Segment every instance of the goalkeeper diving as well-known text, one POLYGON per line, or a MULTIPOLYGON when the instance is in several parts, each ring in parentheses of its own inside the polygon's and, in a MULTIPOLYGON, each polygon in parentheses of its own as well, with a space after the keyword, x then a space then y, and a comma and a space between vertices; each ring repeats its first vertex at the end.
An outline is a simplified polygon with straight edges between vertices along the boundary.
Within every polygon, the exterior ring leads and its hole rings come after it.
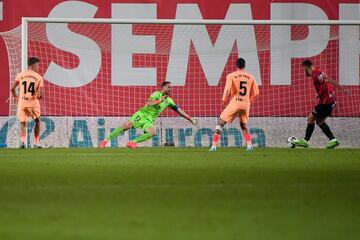
POLYGON ((124 123, 119 127, 115 129, 99 144, 99 148, 104 148, 109 141, 114 138, 118 136, 128 130, 132 128, 138 129, 139 128, 145 132, 143 134, 132 140, 127 143, 127 147, 133 149, 137 147, 137 143, 143 142, 153 137, 156 133, 156 128, 153 124, 156 119, 161 113, 164 109, 168 107, 175 111, 181 116, 189 121, 194 125, 198 125, 198 120, 195 118, 193 118, 180 108, 176 105, 172 98, 170 98, 171 90, 171 82, 166 81, 161 84, 161 88, 159 91, 153 92, 147 101, 144 107, 140 108, 136 113, 132 115, 128 121, 124 123))

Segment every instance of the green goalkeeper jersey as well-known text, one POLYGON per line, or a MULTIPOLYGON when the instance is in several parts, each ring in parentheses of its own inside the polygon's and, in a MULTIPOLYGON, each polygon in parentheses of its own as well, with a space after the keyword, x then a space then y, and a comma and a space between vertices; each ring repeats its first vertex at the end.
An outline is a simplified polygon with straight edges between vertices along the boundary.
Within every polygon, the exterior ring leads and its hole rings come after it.
MULTIPOLYGON (((144 107, 140 108, 138 112, 140 112, 149 120, 153 122, 161 113, 166 107, 169 107, 176 111, 177 107, 177 106, 173 100, 169 97, 168 97, 160 103, 155 105, 149 106, 145 105, 144 107)), ((155 91, 157 92, 152 93, 150 97, 148 98, 151 100, 159 100, 163 95, 164 94, 160 91, 155 91)))

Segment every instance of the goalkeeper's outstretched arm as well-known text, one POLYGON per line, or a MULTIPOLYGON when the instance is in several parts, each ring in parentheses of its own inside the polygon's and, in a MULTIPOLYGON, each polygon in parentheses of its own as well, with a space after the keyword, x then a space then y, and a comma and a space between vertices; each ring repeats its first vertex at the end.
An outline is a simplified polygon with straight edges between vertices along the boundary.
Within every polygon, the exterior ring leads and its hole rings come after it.
POLYGON ((197 118, 193 118, 183 110, 177 106, 173 107, 175 108, 171 108, 175 111, 181 116, 189 121, 194 125, 197 125, 198 124, 198 120, 197 118))

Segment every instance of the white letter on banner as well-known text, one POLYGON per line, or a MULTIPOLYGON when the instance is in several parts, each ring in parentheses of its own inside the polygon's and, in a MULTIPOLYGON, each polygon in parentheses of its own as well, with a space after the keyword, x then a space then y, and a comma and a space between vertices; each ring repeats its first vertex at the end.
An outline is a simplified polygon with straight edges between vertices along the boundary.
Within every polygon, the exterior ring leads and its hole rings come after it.
MULTIPOLYGON (((190 43, 193 43, 195 49, 206 78, 210 86, 217 86, 229 57, 229 55, 235 43, 237 43, 238 55, 246 60, 247 64, 247 70, 255 75, 258 84, 261 84, 260 71, 254 27, 250 25, 244 25, 234 26, 226 25, 222 26, 216 40, 215 44, 212 43, 205 25, 175 25, 173 35, 171 48, 167 72, 166 80, 171 81, 173 85, 184 86, 185 82, 190 50, 190 43)), ((230 20, 252 19, 251 8, 250 4, 231 4, 226 15, 225 19, 230 20)), ((197 4, 178 4, 176 15, 176 19, 203 19, 197 4)), ((235 67, 235 63, 229 63, 234 65, 233 70, 235 67)))
MULTIPOLYGON (((340 24, 339 31, 339 82, 344 85, 359 85, 360 81, 359 61, 360 49, 360 29, 359 25, 349 26, 341 26, 340 24)), ((339 11, 339 18, 342 20, 360 20, 360 4, 340 4, 339 11)))
MULTIPOLYGON (((112 85, 117 86, 156 86, 157 81, 156 68, 134 68, 132 62, 132 57, 134 53, 146 53, 151 54, 155 53, 155 36, 140 36, 132 34, 132 25, 128 24, 112 24, 112 85)), ((112 18, 123 19, 135 18, 148 19, 156 19, 156 4, 112 4, 112 18)))
MULTIPOLYGON (((271 28, 270 46, 271 62, 271 79, 270 81, 272 85, 291 85, 291 58, 310 57, 320 54, 327 46, 330 34, 330 30, 329 26, 309 26, 308 29, 309 30, 308 35, 305 39, 291 41, 291 26, 282 26, 272 25, 271 28)), ((273 3, 271 6, 271 20, 328 20, 327 16, 322 9, 314 5, 305 3, 273 3)))
MULTIPOLYGON (((85 85, 92 81, 98 75, 101 65, 101 50, 97 44, 89 38, 77 33, 73 32, 68 28, 68 24, 58 23, 46 23, 46 29, 47 37, 50 43, 56 47, 64 51, 69 52, 75 55, 79 58, 79 65, 72 69, 65 68, 58 65, 52 61, 45 73, 44 78, 54 84, 65 87, 80 87, 85 85)), ((68 1, 59 4, 53 8, 49 15, 49 18, 54 18, 58 17, 65 18, 87 18, 94 17, 98 7, 88 3, 77 1, 68 1)))

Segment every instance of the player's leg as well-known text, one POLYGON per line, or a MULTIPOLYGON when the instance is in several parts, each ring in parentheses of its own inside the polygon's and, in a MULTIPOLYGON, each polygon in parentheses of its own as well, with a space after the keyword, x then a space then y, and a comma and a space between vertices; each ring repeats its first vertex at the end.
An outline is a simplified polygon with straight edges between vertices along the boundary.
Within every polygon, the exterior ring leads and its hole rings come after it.
POLYGON ((34 148, 41 148, 40 144, 39 146, 40 134, 40 126, 41 122, 39 118, 37 118, 33 121, 35 121, 34 132, 34 148))
POLYGON ((320 127, 324 134, 328 137, 329 141, 326 146, 326 147, 330 149, 330 148, 334 148, 339 145, 339 141, 335 138, 330 128, 326 123, 326 121, 325 123, 326 117, 322 118, 317 119, 316 124, 320 127))
POLYGON ((125 122, 120 125, 120 127, 114 129, 105 139, 105 140, 109 141, 114 138, 117 137, 133 127, 133 123, 129 121, 127 121, 125 122))
POLYGON ((240 127, 242 130, 245 142, 246 142, 247 150, 248 151, 252 151, 253 149, 251 137, 250 133, 247 127, 247 124, 249 116, 249 110, 250 110, 249 108, 240 111, 239 116, 240 127))
POLYGON ((105 148, 106 144, 114 138, 117 137, 126 131, 132 128, 133 128, 134 125, 132 121, 131 123, 131 119, 121 124, 120 127, 115 128, 110 134, 105 137, 105 139, 100 142, 99 147, 101 148, 105 148))
POLYGON ((127 147, 132 148, 136 148, 137 143, 145 141, 153 137, 156 133, 156 129, 154 126, 152 121, 144 114, 139 111, 133 115, 130 120, 133 124, 134 129, 135 128, 141 128, 144 132, 144 133, 133 140, 128 142, 127 147))
POLYGON ((25 148, 26 132, 26 122, 20 122, 20 148, 24 149, 25 148))
MULTIPOLYGON (((308 147, 308 142, 310 139, 314 131, 315 127, 315 123, 317 119, 316 112, 317 111, 312 111, 314 112, 310 113, 307 119, 307 125, 305 133, 305 135, 304 139, 299 139, 294 141, 294 143, 296 146, 303 147, 308 147)), ((316 107, 315 108, 316 110, 316 107)))
POLYGON ((152 123, 148 123, 143 126, 144 133, 139 136, 131 141, 128 142, 127 147, 130 148, 136 148, 137 144, 138 143, 143 142, 151 138, 156 134, 156 130, 155 126, 152 125, 152 123))
POLYGON ((41 115, 40 110, 40 105, 38 105, 31 108, 29 108, 28 112, 29 111, 35 123, 34 130, 34 148, 41 148, 40 144, 39 146, 40 134, 40 127, 41 123, 40 116, 41 115))
POLYGON ((25 148, 26 132, 26 128, 27 124, 28 114, 26 111, 26 109, 19 105, 17 111, 17 116, 20 123, 20 148, 25 148))
POLYGON ((238 112, 240 127, 242 130, 244 138, 246 143, 247 149, 247 151, 252 151, 253 149, 251 137, 250 133, 247 127, 247 123, 249 119, 250 106, 244 105, 238 112))
POLYGON ((220 118, 216 127, 215 128, 214 134, 212 140, 212 146, 210 149, 210 151, 216 151, 217 149, 217 145, 220 139, 223 128, 227 123, 231 123, 237 115, 238 107, 238 106, 236 103, 232 102, 230 102, 223 111, 220 116, 220 118))
POLYGON ((314 131, 315 127, 315 123, 317 119, 317 118, 313 113, 309 113, 311 114, 308 117, 307 122, 307 126, 306 128, 304 140, 309 141, 314 131))
POLYGON ((242 130, 245 142, 246 142, 247 150, 248 151, 252 151, 253 149, 251 138, 251 136, 246 124, 247 123, 244 123, 240 121, 240 127, 242 130))
POLYGON ((219 119, 212 138, 212 145, 210 149, 210 151, 216 151, 216 148, 218 143, 220 139, 223 128, 226 124, 226 121, 224 120, 220 117, 219 119))

